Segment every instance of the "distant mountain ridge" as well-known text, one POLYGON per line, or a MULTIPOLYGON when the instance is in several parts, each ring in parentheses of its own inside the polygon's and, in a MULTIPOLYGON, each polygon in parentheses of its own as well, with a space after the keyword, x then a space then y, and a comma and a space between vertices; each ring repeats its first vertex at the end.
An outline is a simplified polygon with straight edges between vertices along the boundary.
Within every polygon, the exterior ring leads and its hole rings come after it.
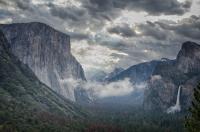
POLYGON ((104 76, 106 77, 102 80, 107 81, 108 81, 108 82, 112 80, 113 80, 113 78, 117 76, 119 74, 121 74, 119 73, 125 70, 122 68, 116 68, 110 73, 106 75, 108 76, 104 76))
POLYGON ((74 89, 68 85, 68 79, 72 78, 74 79, 81 80, 85 81, 86 80, 82 66, 79 63, 71 53, 70 44, 70 37, 67 35, 58 31, 47 25, 42 23, 36 22, 32 22, 30 23, 20 23, 12 24, 0 25, 0 28, 4 33, 9 42, 12 53, 20 59, 23 63, 27 64, 39 79, 41 81, 51 88, 56 92, 65 97, 73 101, 76 101, 75 92, 74 94, 75 89, 74 89))
POLYGON ((126 78, 130 78, 130 81, 134 84, 138 84, 143 82, 147 80, 152 74, 157 64, 161 62, 162 61, 155 61, 157 60, 153 61, 147 62, 142 63, 132 66, 127 69, 122 71, 122 69, 119 73, 109 77, 109 78, 105 79, 109 82, 111 82, 125 79, 126 78))

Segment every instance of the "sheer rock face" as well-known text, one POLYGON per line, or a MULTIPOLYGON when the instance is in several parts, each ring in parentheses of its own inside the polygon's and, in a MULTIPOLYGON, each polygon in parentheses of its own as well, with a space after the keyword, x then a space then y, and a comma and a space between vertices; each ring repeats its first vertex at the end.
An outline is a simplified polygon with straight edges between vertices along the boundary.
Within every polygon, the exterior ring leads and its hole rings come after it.
POLYGON ((193 42, 185 42, 182 46, 181 50, 178 55, 177 58, 177 62, 176 67, 181 71, 185 73, 199 73, 200 71, 200 45, 197 44, 193 42))
POLYGON ((71 100, 75 101, 76 99, 73 88, 69 87, 68 83, 68 79, 71 78, 81 80, 85 80, 84 72, 81 66, 78 62, 72 55, 70 51, 70 38, 69 36, 54 29, 47 25, 40 23, 35 22, 31 23, 24 23, 16 24, 0 25, 0 28, 4 33, 10 44, 11 49, 13 54, 19 58, 23 63, 27 64, 39 79, 40 81, 44 83, 58 93, 71 100))
MULTIPOLYGON (((34 120, 36 119, 41 121, 39 114, 44 113, 54 116, 51 117, 58 117, 62 116, 64 118, 69 119, 67 118, 73 119, 78 118, 80 119, 85 118, 86 113, 84 111, 80 110, 78 106, 77 106, 72 102, 64 98, 39 81, 38 79, 29 67, 21 62, 17 57, 12 54, 8 46, 8 42, 5 36, 0 29, 0 94, 1 92, 0 101, 0 107, 2 113, 7 113, 5 120, 2 120, 2 124, 13 121, 14 118, 16 122, 21 122, 26 123, 25 119, 26 120, 34 120)), ((29 123, 31 122, 26 121, 29 123)), ((57 119, 59 118, 54 118, 57 119)))
POLYGON ((164 111, 171 106, 172 106, 176 103, 176 99, 179 85, 180 86, 182 86, 180 97, 180 103, 182 110, 186 109, 190 106, 192 97, 193 95, 193 88, 195 88, 197 84, 200 80, 200 45, 197 44, 193 42, 185 42, 182 46, 182 47, 175 60, 171 61, 166 61, 161 63, 156 66, 152 76, 148 81, 148 87, 145 91, 144 96, 144 107, 146 110, 150 110, 155 109, 164 111))

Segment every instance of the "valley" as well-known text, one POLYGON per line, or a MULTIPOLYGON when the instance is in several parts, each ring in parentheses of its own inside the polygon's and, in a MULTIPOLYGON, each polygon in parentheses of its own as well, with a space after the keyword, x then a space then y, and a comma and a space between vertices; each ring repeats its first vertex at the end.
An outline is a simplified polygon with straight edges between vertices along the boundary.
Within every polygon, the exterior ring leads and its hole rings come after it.
POLYGON ((200 45, 194 42, 188 41, 183 43, 181 48, 174 60, 168 59, 154 60, 134 65, 126 69, 120 68, 116 69, 112 72, 94 80, 87 80, 84 74, 84 71, 81 65, 72 54, 70 49, 70 36, 58 31, 47 25, 42 23, 33 22, 31 23, 23 23, 0 25, 0 63, 0 131, 6 132, 75 132, 150 132, 181 132, 185 131, 185 119, 190 115, 188 110, 191 106, 192 102, 194 89, 200 81, 200 45))

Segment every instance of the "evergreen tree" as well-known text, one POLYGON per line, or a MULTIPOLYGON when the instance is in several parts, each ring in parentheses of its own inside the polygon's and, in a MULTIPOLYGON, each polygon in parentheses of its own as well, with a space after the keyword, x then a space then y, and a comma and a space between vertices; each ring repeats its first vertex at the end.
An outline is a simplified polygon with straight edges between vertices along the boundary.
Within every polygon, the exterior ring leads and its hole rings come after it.
POLYGON ((194 89, 194 99, 193 97, 192 105, 189 110, 190 112, 190 114, 188 118, 187 116, 185 127, 186 125, 186 130, 187 128, 188 132, 200 132, 200 82, 198 86, 197 87, 197 88, 194 89))

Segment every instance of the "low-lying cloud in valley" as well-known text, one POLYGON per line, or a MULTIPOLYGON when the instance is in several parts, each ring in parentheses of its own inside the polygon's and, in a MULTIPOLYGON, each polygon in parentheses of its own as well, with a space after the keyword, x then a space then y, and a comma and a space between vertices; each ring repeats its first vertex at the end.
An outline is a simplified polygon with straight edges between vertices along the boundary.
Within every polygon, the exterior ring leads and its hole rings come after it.
POLYGON ((71 90, 76 90, 74 89, 79 88, 84 89, 90 98, 92 100, 105 98, 110 97, 117 97, 130 95, 130 94, 135 92, 136 91, 142 91, 146 88, 146 84, 145 82, 138 84, 133 85, 130 81, 130 79, 128 78, 123 79, 125 80, 114 81, 116 82, 104 83, 96 81, 84 81, 84 82, 80 80, 75 80, 77 79, 69 78, 71 79, 62 80, 63 83, 65 83, 69 86, 71 90))
POLYGON ((85 89, 91 94, 95 97, 100 98, 110 97, 115 96, 124 96, 129 94, 134 91, 134 88, 131 83, 129 79, 127 78, 125 79, 120 81, 108 83, 109 84, 104 84, 97 82, 86 82, 86 84, 84 86, 85 89))

